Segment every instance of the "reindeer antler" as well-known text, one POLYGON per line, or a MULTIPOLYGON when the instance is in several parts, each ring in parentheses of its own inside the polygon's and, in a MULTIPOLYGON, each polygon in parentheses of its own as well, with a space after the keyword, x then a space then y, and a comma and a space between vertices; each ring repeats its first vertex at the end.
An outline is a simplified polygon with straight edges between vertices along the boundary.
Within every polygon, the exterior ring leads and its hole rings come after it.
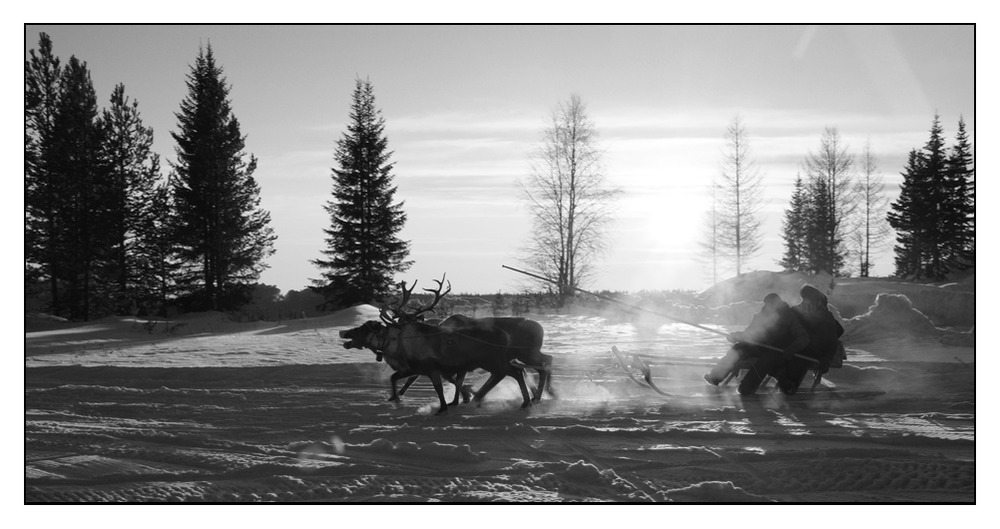
POLYGON ((434 280, 438 285, 437 289, 422 289, 426 292, 433 293, 435 297, 431 304, 425 308, 421 308, 417 312, 413 314, 414 317, 423 313, 433 311, 435 307, 444 296, 451 292, 451 287, 449 280, 447 289, 442 293, 441 291, 444 286, 444 282, 446 277, 446 273, 442 275, 442 280, 434 280))
POLYGON ((443 291, 446 274, 442 276, 442 280, 435 280, 438 286, 436 289, 423 289, 423 290, 434 294, 434 299, 428 306, 422 307, 418 307, 415 311, 409 312, 404 310, 410 299, 412 293, 418 281, 414 281, 413 285, 407 290, 405 281, 400 282, 399 287, 402 294, 394 304, 385 304, 380 307, 380 317, 386 324, 391 325, 418 320, 421 314, 433 311, 435 306, 439 303, 441 299, 451 291, 451 286, 449 281, 446 290, 443 291))
POLYGON ((412 293, 416 286, 416 280, 408 290, 405 281, 400 281, 399 286, 402 295, 392 304, 383 304, 379 309, 382 321, 390 325, 397 323, 400 319, 400 315, 407 316, 403 309, 409 301, 412 293))

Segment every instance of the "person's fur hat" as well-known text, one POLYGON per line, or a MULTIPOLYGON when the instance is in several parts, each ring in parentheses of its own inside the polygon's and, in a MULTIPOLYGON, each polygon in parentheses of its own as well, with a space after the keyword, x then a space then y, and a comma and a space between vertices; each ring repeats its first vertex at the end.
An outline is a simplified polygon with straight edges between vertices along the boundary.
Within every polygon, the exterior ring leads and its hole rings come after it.
POLYGON ((816 288, 807 284, 802 287, 800 291, 800 295, 804 301, 808 301, 824 307, 827 305, 828 301, 826 296, 816 288))
POLYGON ((778 294, 773 292, 768 294, 763 298, 763 302, 765 306, 773 306, 777 304, 782 301, 782 300, 778 294))

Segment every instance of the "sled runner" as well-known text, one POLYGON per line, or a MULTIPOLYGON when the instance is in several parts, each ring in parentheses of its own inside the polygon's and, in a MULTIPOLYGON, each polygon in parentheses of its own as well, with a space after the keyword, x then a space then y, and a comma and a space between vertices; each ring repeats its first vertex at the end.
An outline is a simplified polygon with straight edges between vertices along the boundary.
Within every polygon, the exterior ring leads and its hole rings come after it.
POLYGON ((611 350, 617 361, 617 365, 623 369, 631 380, 640 386, 651 389, 660 394, 666 396, 673 396, 672 394, 665 392, 658 388, 652 380, 651 371, 650 367, 640 356, 632 354, 628 355, 623 354, 616 346, 612 346, 611 350))

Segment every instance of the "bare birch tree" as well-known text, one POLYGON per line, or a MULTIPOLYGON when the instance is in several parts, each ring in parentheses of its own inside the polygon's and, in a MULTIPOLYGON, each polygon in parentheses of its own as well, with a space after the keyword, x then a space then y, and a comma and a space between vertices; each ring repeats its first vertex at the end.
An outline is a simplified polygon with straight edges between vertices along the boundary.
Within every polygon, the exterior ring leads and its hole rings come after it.
POLYGON ((719 282, 719 269, 720 261, 723 257, 719 242, 720 242, 719 187, 714 180, 710 186, 710 208, 705 212, 703 228, 704 232, 704 240, 700 243, 701 257, 706 264, 710 266, 710 271, 706 268, 705 275, 710 275, 712 285, 719 282))
POLYGON ((518 184, 533 220, 533 227, 521 261, 557 285, 560 306, 590 277, 595 261, 607 247, 607 230, 613 204, 621 190, 607 186, 595 125, 588 117, 585 105, 576 94, 567 101, 559 104, 552 112, 548 126, 542 132, 541 144, 533 156, 530 174, 518 184))
POLYGON ((741 275, 746 262, 753 258, 761 249, 761 238, 759 213, 761 208, 762 176, 751 156, 748 134, 741 118, 736 115, 726 131, 721 174, 718 182, 720 195, 719 202, 717 238, 719 249, 733 257, 736 275, 741 275))
POLYGON ((860 277, 869 277, 873 264, 872 255, 885 251, 891 230, 887 222, 888 200, 884 193, 884 182, 878 168, 878 160, 872 152, 870 140, 865 146, 860 158, 860 168, 854 188, 857 203, 856 216, 856 227, 851 237, 853 254, 858 260, 860 277))

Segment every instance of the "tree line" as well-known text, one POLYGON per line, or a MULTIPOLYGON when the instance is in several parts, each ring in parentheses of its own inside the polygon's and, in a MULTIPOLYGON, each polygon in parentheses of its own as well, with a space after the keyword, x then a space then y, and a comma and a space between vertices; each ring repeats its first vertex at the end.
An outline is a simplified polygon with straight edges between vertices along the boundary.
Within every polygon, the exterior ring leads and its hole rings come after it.
MULTIPOLYGON (((86 63, 72 56, 65 65, 54 55, 50 38, 44 32, 25 62, 25 295, 50 313, 81 321, 111 314, 162 314, 169 304, 182 310, 242 311, 247 317, 268 312, 314 314, 305 305, 324 310, 377 301, 395 293, 394 277, 410 268, 409 243, 398 237, 406 221, 404 202, 396 198, 395 166, 371 80, 357 78, 345 130, 335 145, 331 198, 324 206, 330 220, 320 257, 311 261, 321 275, 285 305, 273 307, 281 292, 257 282, 276 241, 268 212, 260 207, 260 188, 253 176, 258 160, 249 152, 229 98, 230 89, 209 45, 200 50, 186 77, 187 93, 176 112, 177 130, 171 133, 176 157, 163 178, 159 156, 153 152, 153 130, 143 124, 138 102, 128 97, 122 84, 115 85, 107 107, 100 110, 86 63)), ((856 160, 833 127, 824 130, 818 151, 805 157, 781 226, 785 251, 779 263, 784 269, 866 276, 895 228, 897 276, 940 279, 953 269, 974 265, 974 172, 971 147, 961 119, 955 145, 947 150, 937 116, 927 145, 910 153, 899 199, 890 206, 870 143, 856 160)), ((607 229, 620 189, 607 183, 597 129, 578 95, 554 107, 531 159, 531 171, 516 183, 534 225, 518 259, 544 279, 530 284, 554 297, 560 307, 591 277, 596 259, 608 250, 607 229)), ((762 176, 754 160, 745 123, 737 116, 726 130, 722 169, 714 182, 704 247, 715 277, 721 265, 730 265, 739 275, 761 247, 762 176)))
POLYGON ((107 107, 100 110, 87 64, 73 55, 65 64, 53 52, 52 40, 44 32, 25 62, 25 292, 52 314, 82 321, 111 314, 161 313, 169 302, 179 304, 186 310, 226 310, 247 301, 275 241, 269 213, 260 207, 260 188, 253 176, 257 159, 244 151, 245 139, 228 100, 229 88, 209 46, 200 50, 186 80, 188 92, 176 113, 178 128, 173 134, 176 158, 163 179, 159 157, 152 149, 154 132, 142 122, 138 102, 126 95, 124 84, 115 85, 107 107))
MULTIPOLYGON (((875 256, 888 248, 895 230, 895 277, 917 280, 942 280, 952 273, 975 265, 975 193, 973 156, 964 121, 960 117, 954 145, 947 149, 939 117, 934 115, 929 141, 921 148, 910 151, 898 199, 890 203, 870 141, 866 143, 858 157, 851 153, 834 126, 823 129, 818 150, 805 155, 780 226, 784 252, 778 263, 785 271, 826 272, 836 276, 870 277, 875 256)), ((713 269, 713 283, 718 281, 717 273, 720 262, 741 275, 745 263, 761 249, 760 210, 761 179, 748 145, 748 134, 742 120, 736 116, 724 135, 723 169, 711 187, 712 198, 702 245, 703 255, 713 269)))

